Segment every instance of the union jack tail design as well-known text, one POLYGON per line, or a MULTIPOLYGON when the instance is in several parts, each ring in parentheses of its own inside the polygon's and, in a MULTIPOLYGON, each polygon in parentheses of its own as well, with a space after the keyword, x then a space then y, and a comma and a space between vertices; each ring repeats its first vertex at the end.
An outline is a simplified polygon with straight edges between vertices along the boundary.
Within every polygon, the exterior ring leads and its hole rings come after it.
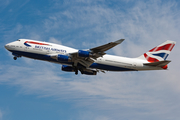
POLYGON ((162 61, 166 60, 168 56, 173 48, 175 46, 176 42, 168 40, 167 41, 163 43, 156 47, 155 47, 147 52, 148 53, 145 53, 141 56, 138 58, 143 59, 144 59, 148 61, 149 62, 153 63, 154 62, 162 61))

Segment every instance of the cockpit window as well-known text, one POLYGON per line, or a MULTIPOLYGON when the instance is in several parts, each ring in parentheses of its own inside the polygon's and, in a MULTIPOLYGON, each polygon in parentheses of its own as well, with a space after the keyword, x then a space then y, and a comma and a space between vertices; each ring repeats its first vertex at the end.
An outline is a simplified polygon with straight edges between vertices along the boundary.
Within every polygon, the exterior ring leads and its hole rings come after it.
POLYGON ((16 40, 19 41, 21 40, 16 40))

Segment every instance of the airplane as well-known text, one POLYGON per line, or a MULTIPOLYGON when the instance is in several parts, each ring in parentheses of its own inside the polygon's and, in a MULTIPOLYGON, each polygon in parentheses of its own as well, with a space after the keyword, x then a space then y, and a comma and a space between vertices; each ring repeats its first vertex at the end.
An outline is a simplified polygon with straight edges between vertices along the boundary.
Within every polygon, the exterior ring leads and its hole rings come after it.
POLYGON ((71 72, 75 72, 76 76, 80 70, 81 74, 90 75, 95 75, 98 73, 96 72, 101 72, 105 73, 105 71, 134 71, 157 70, 165 70, 169 67, 166 65, 172 61, 166 60, 166 59, 170 53, 176 43, 176 42, 168 40, 138 57, 134 58, 120 57, 121 56, 109 55, 104 52, 122 43, 125 39, 120 39, 114 42, 112 42, 96 47, 89 49, 84 50, 80 50, 61 45, 47 42, 43 42, 35 40, 25 39, 19 39, 16 41, 12 42, 5 45, 5 48, 12 53, 14 60, 23 56, 24 57, 40 60, 47 61, 59 64, 62 64, 62 71, 71 72))

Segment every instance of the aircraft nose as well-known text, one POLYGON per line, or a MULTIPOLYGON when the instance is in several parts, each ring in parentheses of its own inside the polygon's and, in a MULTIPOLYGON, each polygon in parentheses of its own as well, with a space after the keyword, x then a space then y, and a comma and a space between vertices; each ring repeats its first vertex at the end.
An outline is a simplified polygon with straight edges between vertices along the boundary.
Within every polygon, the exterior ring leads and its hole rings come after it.
POLYGON ((8 50, 9 44, 6 44, 4 47, 8 50))

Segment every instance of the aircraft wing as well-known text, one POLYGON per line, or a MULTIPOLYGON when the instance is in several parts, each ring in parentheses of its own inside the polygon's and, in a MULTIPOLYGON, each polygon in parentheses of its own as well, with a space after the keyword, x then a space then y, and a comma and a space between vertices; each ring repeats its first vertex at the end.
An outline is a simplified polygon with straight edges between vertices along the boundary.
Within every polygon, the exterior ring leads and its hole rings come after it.
POLYGON ((75 66, 79 63, 84 66, 87 67, 89 67, 95 60, 96 59, 99 57, 101 57, 106 54, 105 51, 106 51, 123 42, 124 40, 125 39, 121 39, 114 42, 111 42, 107 44, 103 45, 93 48, 92 48, 88 50, 80 50, 76 52, 72 53, 69 53, 70 57, 71 55, 72 61, 73 61, 75 66))
POLYGON ((102 52, 102 53, 108 50, 121 43, 126 39, 121 39, 114 42, 111 42, 107 44, 93 48, 90 49, 91 51, 95 53, 102 52))

